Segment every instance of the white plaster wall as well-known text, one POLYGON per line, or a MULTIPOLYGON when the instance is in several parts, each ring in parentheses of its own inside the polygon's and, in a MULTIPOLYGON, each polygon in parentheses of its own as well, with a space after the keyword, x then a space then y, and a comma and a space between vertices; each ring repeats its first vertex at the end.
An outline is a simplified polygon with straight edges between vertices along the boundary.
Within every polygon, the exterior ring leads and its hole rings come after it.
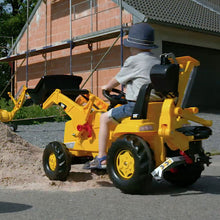
POLYGON ((151 24, 151 25, 155 30, 155 43, 160 47, 153 52, 158 56, 162 53, 162 41, 167 41, 171 42, 184 44, 202 47, 205 47, 220 50, 220 37, 213 35, 192 31, 165 26, 155 24, 151 24))

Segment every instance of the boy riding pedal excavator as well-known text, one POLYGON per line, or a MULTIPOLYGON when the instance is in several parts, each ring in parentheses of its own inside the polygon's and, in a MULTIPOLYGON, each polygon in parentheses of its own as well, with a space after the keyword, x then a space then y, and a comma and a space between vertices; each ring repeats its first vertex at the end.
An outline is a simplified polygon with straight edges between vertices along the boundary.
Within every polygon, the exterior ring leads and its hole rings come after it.
MULTIPOLYGON (((126 47, 130 47, 131 56, 125 61, 124 65, 120 71, 108 84, 103 86, 102 89, 110 92, 114 88, 121 84, 126 87, 126 96, 127 104, 121 106, 116 108, 112 108, 107 112, 103 113, 100 118, 99 145, 99 153, 97 157, 92 161, 86 164, 85 164, 84 168, 91 169, 99 169, 106 168, 107 150, 107 144, 109 137, 109 133, 110 127, 116 126, 122 119, 127 117, 131 117, 134 109, 135 104, 140 88, 145 84, 150 85, 150 71, 153 66, 161 62, 151 53, 151 50, 158 47, 154 43, 154 30, 146 23, 140 23, 132 26, 129 32, 128 38, 124 40, 124 44, 126 47)), ((162 95, 152 90, 150 97, 150 101, 157 101, 162 99, 162 95)))
POLYGON ((71 119, 65 123, 64 143, 53 141, 46 146, 43 155, 43 167, 48 179, 66 181, 73 163, 84 163, 84 169, 107 169, 107 173, 115 186, 126 193, 139 193, 150 187, 153 178, 159 180, 163 178, 173 184, 185 187, 191 185, 200 177, 205 165, 210 165, 210 154, 203 151, 202 140, 208 138, 212 132, 210 128, 212 122, 201 118, 195 115, 199 108, 186 106, 196 72, 196 68, 201 63, 190 56, 176 57, 172 54, 163 54, 160 61, 152 55, 151 50, 157 47, 154 43, 154 31, 146 22, 133 25, 130 29, 128 37, 124 42, 125 46, 130 47, 132 55, 126 60, 121 70, 107 85, 103 86, 103 95, 109 100, 110 104, 99 98, 85 89, 78 88, 83 78, 78 76, 68 75, 44 76, 39 82, 35 89, 26 90, 36 104, 42 104, 42 108, 46 109, 55 104, 61 106, 71 119), (114 88, 120 84, 126 86, 126 100, 123 92, 114 88), (195 122, 200 125, 191 126, 190 121, 195 122))

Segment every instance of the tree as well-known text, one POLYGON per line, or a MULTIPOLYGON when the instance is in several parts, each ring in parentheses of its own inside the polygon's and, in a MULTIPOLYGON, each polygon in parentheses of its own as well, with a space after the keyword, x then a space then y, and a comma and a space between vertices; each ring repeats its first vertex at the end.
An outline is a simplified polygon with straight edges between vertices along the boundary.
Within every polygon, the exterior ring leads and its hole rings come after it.
MULTIPOLYGON (((3 0, 5 1, 0 0, 0 57, 2 57, 7 56, 12 47, 12 39, 16 40, 16 38, 19 34, 22 28, 25 24, 27 19, 27 0, 3 0)), ((9 82, 11 77, 11 69, 10 65, 7 64, 9 63, 4 63, 0 62, 0 94, 1 94, 5 87, 9 82)), ((29 15, 34 8, 38 0, 29 0, 29 15)), ((7 92, 10 91, 10 86, 8 86, 4 93, 1 96, 8 99, 7 92)))

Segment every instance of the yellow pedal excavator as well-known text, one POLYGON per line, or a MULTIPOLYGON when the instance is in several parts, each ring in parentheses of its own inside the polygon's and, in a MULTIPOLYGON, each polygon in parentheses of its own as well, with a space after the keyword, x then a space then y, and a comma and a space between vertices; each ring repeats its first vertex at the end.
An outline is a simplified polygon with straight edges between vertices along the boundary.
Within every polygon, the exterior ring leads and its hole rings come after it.
MULTIPOLYGON (((125 193, 138 193, 150 186, 153 178, 157 180, 164 179, 173 184, 185 187, 192 184, 200 177, 205 165, 210 165, 210 155, 204 152, 202 145, 202 140, 208 138, 212 132, 210 128, 212 122, 201 118, 195 115, 199 112, 197 107, 187 107, 186 105, 195 76, 196 72, 196 68, 200 62, 189 56, 175 58, 174 54, 163 54, 161 57, 161 64, 155 65, 151 71, 151 79, 152 83, 148 86, 144 84, 140 90, 132 116, 123 120, 116 128, 111 130, 108 146, 107 169, 108 174, 114 185, 125 193), (159 102, 149 102, 149 97, 152 88, 164 95, 165 99, 159 102), (190 122, 195 122, 196 125, 191 125, 190 122)), ((49 179, 54 180, 60 180, 64 181, 68 176, 71 168, 71 164, 87 159, 95 157, 98 153, 98 139, 100 115, 110 108, 115 108, 119 105, 126 103, 120 91, 116 90, 119 95, 110 94, 106 91, 103 92, 104 96, 111 102, 106 102, 91 93, 87 90, 78 88, 83 78, 76 76, 69 76, 60 75, 56 76, 46 76, 41 79, 35 89, 27 90, 29 94, 33 99, 36 104, 42 104, 43 109, 49 108, 52 105, 58 105, 62 107, 72 120, 66 121, 63 143, 53 141, 47 145, 44 151, 43 158, 43 165, 45 172, 49 179)))

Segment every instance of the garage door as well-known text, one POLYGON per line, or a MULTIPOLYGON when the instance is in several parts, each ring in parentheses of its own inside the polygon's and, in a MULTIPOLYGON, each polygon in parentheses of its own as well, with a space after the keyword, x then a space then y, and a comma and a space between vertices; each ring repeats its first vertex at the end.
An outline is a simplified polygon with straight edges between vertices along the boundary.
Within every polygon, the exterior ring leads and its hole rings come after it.
POLYGON ((187 106, 195 106, 199 107, 200 111, 207 112, 213 112, 220 111, 220 50, 211 49, 207 48, 175 43, 163 41, 162 46, 162 50, 164 54, 170 52, 174 53, 176 57, 181 56, 191 56, 196 59, 200 61, 200 65, 198 69, 195 81, 192 89, 190 95, 190 97, 187 103, 187 106))

